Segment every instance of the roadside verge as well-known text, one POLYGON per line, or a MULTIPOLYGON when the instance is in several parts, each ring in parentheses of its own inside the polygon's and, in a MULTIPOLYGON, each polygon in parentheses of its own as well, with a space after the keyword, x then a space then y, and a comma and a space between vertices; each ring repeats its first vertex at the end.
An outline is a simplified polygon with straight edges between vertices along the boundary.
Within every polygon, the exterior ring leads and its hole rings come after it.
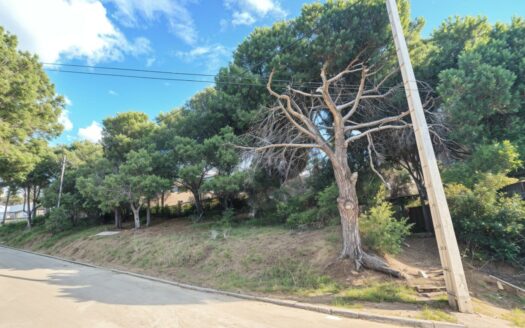
POLYGON ((464 325, 445 322, 441 322, 408 318, 397 317, 366 313, 333 307, 329 306, 312 304, 295 301, 285 300, 232 292, 223 291, 215 289, 196 286, 159 278, 122 270, 109 268, 50 255, 11 247, 4 245, 0 245, 2 247, 35 255, 51 258, 57 260, 113 272, 137 277, 149 280, 172 285, 178 287, 201 292, 217 294, 243 299, 268 303, 311 311, 332 315, 378 322, 412 327, 435 328, 454 328, 465 327, 464 325))

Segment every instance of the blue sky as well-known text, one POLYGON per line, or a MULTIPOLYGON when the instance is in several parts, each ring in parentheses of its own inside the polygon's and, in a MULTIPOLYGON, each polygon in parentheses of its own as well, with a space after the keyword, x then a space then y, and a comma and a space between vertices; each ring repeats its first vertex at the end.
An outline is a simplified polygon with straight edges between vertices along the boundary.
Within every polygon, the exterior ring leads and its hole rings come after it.
MULTIPOLYGON (((172 71, 207 73, 212 74, 230 61, 232 50, 257 26, 267 26, 276 21, 297 16, 302 5, 313 1, 282 0, 100 0, 0 0, 0 24, 19 37, 21 49, 38 53, 43 62, 55 62, 172 71)), ((103 119, 121 112, 133 110, 146 112, 153 120, 158 114, 180 106, 198 91, 208 85, 203 83, 188 83, 78 75, 54 72, 48 72, 58 91, 68 99, 67 111, 62 119, 67 129, 54 143, 66 143, 80 139, 98 140, 100 133, 100 125, 103 119)), ((492 22, 500 21, 509 22, 512 16, 525 16, 525 0, 412 0, 412 17, 424 17, 426 24, 423 34, 427 35, 447 17, 457 15, 485 15, 492 22)))

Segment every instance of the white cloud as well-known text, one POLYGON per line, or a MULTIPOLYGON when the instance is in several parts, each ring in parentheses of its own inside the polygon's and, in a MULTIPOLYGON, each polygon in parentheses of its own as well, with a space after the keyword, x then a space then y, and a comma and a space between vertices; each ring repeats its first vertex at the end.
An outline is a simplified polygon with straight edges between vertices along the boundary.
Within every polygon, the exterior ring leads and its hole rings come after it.
POLYGON ((154 21, 162 17, 168 22, 171 32, 187 43, 194 44, 197 39, 197 33, 194 22, 189 11, 185 6, 187 0, 102 0, 107 3, 111 3, 116 7, 116 12, 114 15, 119 21, 122 24, 129 27, 136 27, 148 22, 154 21))
POLYGON ((139 37, 130 42, 122 32, 117 29, 108 18, 106 8, 97 0, 50 0, 42 1, 20 0, 0 0, 0 23, 9 31, 17 35, 21 49, 37 53, 43 62, 56 62, 60 57, 69 58, 83 58, 92 63, 103 61, 115 61, 122 60, 125 55, 139 55, 151 52, 148 38, 139 37))
POLYGON ((72 106, 73 103, 72 102, 67 96, 62 96, 64 97, 64 101, 66 106, 72 106))
POLYGON ((115 91, 110 89, 109 91, 108 89, 108 94, 113 96, 117 96, 119 94, 115 91))
POLYGON ((278 18, 284 18, 287 14, 278 1, 274 0, 224 0, 224 4, 227 9, 233 11, 231 23, 233 25, 251 25, 259 19, 271 16, 278 18))
POLYGON ((210 73, 216 73, 219 68, 227 63, 231 56, 231 51, 223 45, 218 44, 211 46, 202 46, 196 47, 187 52, 179 51, 175 53, 177 57, 188 63, 193 62, 199 62, 202 66, 206 67, 206 71, 210 73))
POLYGON ((69 117, 69 112, 67 109, 63 109, 58 119, 59 123, 64 127, 64 131, 71 131, 73 128, 73 124, 69 117))
POLYGON ((150 67, 156 62, 156 58, 155 57, 151 57, 147 59, 146 62, 146 67, 150 67))
POLYGON ((102 127, 98 122, 94 121, 90 124, 90 125, 84 128, 80 128, 78 132, 78 137, 83 140, 87 140, 96 143, 100 141, 102 137, 102 127))
POLYGON ((235 25, 249 25, 253 24, 256 20, 249 12, 234 12, 233 15, 232 20, 232 24, 235 25))

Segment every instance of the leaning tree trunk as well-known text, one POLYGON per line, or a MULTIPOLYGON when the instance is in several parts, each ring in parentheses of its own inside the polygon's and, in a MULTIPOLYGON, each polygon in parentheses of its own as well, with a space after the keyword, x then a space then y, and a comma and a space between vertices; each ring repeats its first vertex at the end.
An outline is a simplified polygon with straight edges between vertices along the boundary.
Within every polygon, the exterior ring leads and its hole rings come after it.
POLYGON ((133 213, 134 219, 135 229, 139 229, 140 227, 140 218, 139 214, 140 210, 140 206, 135 206, 132 202, 130 207, 133 213))
POLYGON ((3 216, 1 224, 4 224, 6 220, 7 215, 7 211, 10 199, 11 191, 11 190, 9 187, 7 192, 6 199, 6 204, 4 210, 3 216))
POLYGON ((342 258, 348 258, 354 262, 357 271, 362 267, 383 272, 397 277, 401 277, 401 273, 391 268, 385 261, 378 257, 367 253, 363 251, 359 229, 359 204, 356 189, 357 173, 352 173, 348 165, 346 156, 339 156, 340 161, 332 161, 335 179, 339 192, 339 196, 337 200, 337 204, 340 216, 341 222, 343 242, 343 247, 341 255, 342 258))

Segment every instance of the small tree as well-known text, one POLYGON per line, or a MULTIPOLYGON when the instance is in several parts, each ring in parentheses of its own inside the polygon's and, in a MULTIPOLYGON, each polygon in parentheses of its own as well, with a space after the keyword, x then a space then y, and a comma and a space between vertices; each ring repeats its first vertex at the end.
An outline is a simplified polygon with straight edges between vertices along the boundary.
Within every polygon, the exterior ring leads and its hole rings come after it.
POLYGON ((137 151, 131 151, 127 154, 125 162, 120 165, 118 174, 109 174, 104 180, 102 187, 107 192, 105 196, 112 205, 125 202, 129 205, 133 213, 135 226, 136 229, 140 228, 140 218, 139 213, 144 204, 157 193, 165 189, 170 182, 153 174, 153 164, 152 157, 146 149, 141 149, 137 151))
POLYGON ((378 132, 391 129, 404 129, 412 126, 405 119, 409 114, 408 110, 402 111, 392 114, 392 106, 387 101, 400 90, 399 86, 390 82, 395 72, 381 75, 381 69, 376 69, 358 56, 345 69, 332 77, 328 76, 328 62, 321 70, 322 85, 314 92, 307 92, 288 87, 284 93, 278 93, 272 88, 273 70, 267 84, 268 92, 278 100, 276 106, 266 111, 264 117, 252 132, 253 147, 248 147, 258 152, 259 158, 272 161, 281 160, 294 161, 294 157, 285 159, 289 149, 319 149, 331 162, 339 194, 337 202, 342 227, 343 245, 341 256, 353 260, 357 269, 363 266, 398 276, 401 274, 390 268, 382 259, 366 253, 362 249, 358 223, 359 211, 358 195, 356 191, 357 173, 352 171, 348 163, 349 148, 360 140, 368 141, 367 153, 370 158, 370 164, 375 171, 372 156, 375 152, 373 135, 378 132), (359 75, 359 86, 355 89, 345 86, 346 81, 351 80, 352 75, 359 75), (328 126, 325 122, 332 122, 328 126))

